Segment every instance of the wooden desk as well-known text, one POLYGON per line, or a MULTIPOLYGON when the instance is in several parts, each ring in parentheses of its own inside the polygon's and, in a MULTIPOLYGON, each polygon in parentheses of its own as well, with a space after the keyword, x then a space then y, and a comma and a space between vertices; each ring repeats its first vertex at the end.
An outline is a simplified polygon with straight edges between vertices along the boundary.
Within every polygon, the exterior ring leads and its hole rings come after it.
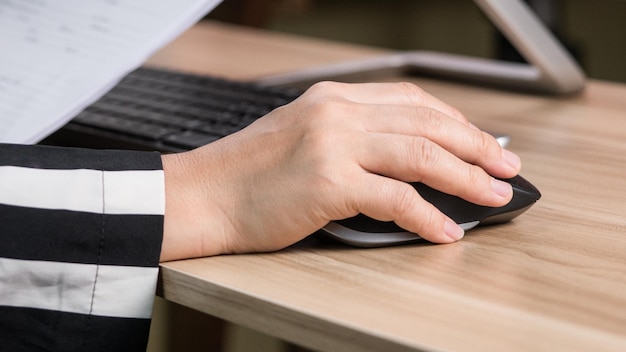
MULTIPOLYGON (((461 110, 479 127, 512 135, 511 149, 523 157, 523 174, 543 192, 543 199, 525 214, 507 225, 471 230, 461 242, 449 245, 424 244, 382 249, 357 249, 309 240, 277 253, 223 256, 162 264, 162 293, 163 298, 307 347, 327 351, 387 351, 440 350, 469 351, 625 351, 626 343, 626 86, 602 82, 590 82, 584 94, 573 97, 552 97, 524 95, 418 78, 408 78, 461 110)), ((249 78, 341 60, 380 54, 381 50, 289 37, 208 23, 195 28, 151 59, 150 64, 223 75, 235 78, 249 78)))

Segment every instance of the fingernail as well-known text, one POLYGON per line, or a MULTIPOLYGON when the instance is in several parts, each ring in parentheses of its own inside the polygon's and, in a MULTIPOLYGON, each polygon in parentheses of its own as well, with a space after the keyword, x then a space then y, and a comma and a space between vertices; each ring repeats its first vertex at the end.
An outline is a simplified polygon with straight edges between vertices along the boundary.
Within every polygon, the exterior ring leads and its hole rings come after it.
POLYGON ((518 156, 512 152, 506 149, 502 149, 502 156, 505 161, 511 168, 516 169, 520 169, 521 167, 521 161, 519 157, 520 156, 518 156))
POLYGON ((505 182, 492 178, 491 180, 491 184, 493 191, 501 197, 504 198, 508 198, 511 196, 512 192, 512 186, 509 184, 505 182))
POLYGON ((444 231, 446 235, 454 241, 457 241, 464 237, 464 232, 465 232, 460 226, 450 219, 446 219, 446 221, 444 227, 444 231))

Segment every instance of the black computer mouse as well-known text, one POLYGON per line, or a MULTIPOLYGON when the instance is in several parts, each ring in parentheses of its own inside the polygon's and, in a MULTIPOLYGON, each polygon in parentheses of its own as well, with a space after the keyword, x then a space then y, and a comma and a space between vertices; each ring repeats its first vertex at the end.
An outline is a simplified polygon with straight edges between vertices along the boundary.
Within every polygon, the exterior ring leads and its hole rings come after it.
MULTIPOLYGON (((497 224, 507 222, 521 214, 531 207, 541 196, 537 188, 519 175, 512 178, 502 180, 511 184, 513 189, 513 198, 507 205, 500 207, 493 207, 481 206, 431 188, 421 183, 411 183, 425 200, 431 203, 467 231, 478 225, 497 224)), ((378 247, 409 243, 421 240, 419 235, 405 230, 399 227, 393 222, 386 222, 375 220, 362 214, 351 218, 331 222, 319 231, 320 234, 351 245, 361 247, 378 247)))

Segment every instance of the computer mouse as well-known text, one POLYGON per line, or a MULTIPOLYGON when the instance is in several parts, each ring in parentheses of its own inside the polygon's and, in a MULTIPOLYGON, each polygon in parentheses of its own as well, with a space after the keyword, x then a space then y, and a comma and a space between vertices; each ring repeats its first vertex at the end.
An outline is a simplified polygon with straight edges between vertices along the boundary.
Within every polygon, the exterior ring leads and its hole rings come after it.
MULTIPOLYGON (((431 203, 461 226, 466 231, 480 225, 498 224, 507 222, 521 214, 531 207, 541 196, 539 190, 529 182, 519 175, 512 178, 502 180, 511 184, 513 191, 513 198, 507 205, 500 207, 490 207, 478 205, 431 188, 421 183, 411 183, 425 200, 431 203)), ((386 222, 375 220, 362 214, 354 217, 337 221, 332 221, 318 232, 322 235, 358 247, 377 247, 404 244, 422 240, 418 234, 407 231, 399 227, 393 222, 386 222)))

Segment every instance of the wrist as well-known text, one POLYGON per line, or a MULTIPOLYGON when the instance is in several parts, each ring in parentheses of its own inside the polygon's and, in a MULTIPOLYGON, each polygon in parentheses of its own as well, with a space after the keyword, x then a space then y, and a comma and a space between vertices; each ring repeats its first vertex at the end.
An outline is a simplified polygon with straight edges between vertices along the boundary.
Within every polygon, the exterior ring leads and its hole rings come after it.
POLYGON ((210 181, 202 171, 206 168, 197 161, 192 151, 183 153, 163 155, 162 161, 165 178, 165 208, 163 240, 160 261, 166 261, 196 257, 215 255, 222 253, 220 224, 223 218, 216 209, 213 209, 208 194, 210 181))

